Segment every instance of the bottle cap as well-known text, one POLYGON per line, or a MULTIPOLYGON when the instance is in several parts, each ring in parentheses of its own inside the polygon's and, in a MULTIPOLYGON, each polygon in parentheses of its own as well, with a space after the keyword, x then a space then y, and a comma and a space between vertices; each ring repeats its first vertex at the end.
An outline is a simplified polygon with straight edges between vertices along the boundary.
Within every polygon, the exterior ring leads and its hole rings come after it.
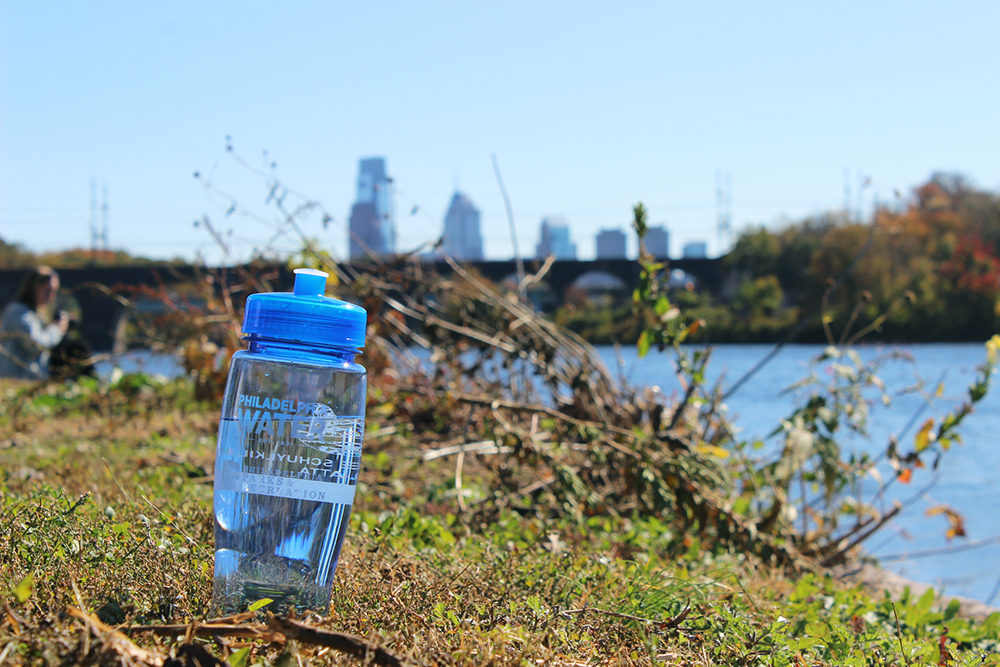
POLYGON ((260 293, 249 296, 246 302, 243 329, 244 333, 294 341, 342 347, 364 347, 368 313, 360 306, 325 296, 327 273, 318 270, 295 268, 295 279, 293 292, 260 293))

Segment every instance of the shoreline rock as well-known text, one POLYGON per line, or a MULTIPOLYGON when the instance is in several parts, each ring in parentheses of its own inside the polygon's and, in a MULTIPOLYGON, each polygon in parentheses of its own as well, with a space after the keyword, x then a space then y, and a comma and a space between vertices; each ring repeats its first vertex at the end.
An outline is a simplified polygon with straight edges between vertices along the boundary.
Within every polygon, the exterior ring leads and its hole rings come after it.
POLYGON ((898 574, 869 563, 854 563, 834 569, 834 575, 845 581, 862 584, 869 592, 875 594, 887 591, 892 599, 897 600, 901 598, 904 591, 908 586, 912 595, 919 597, 929 589, 935 589, 937 596, 933 609, 942 610, 953 600, 960 602, 959 616, 983 621, 992 613, 1000 612, 1000 608, 988 605, 979 600, 963 596, 941 594, 933 585, 908 579, 898 574))

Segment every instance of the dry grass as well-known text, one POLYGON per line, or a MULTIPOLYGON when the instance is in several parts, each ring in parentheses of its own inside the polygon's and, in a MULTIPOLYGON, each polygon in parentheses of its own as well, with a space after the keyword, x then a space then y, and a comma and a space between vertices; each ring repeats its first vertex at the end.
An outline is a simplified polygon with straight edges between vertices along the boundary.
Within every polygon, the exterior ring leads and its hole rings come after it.
MULTIPOLYGON (((163 409, 163 396, 182 388, 165 387, 116 405, 117 395, 73 396, 61 407, 30 401, 19 411, 17 428, 5 425, 0 453, 4 471, 0 533, 6 557, 0 567, 0 582, 11 589, 32 574, 32 592, 23 603, 8 595, 9 614, 0 627, 0 645, 14 661, 100 664, 117 660, 69 610, 74 607, 92 613, 104 623, 119 626, 203 621, 211 589, 211 465, 214 453, 215 410, 188 403, 181 408, 163 409)), ((588 656, 641 652, 642 639, 627 618, 612 615, 621 605, 619 586, 631 565, 598 555, 587 532, 505 512, 489 518, 471 514, 459 521, 448 489, 450 462, 424 463, 413 443, 395 435, 374 439, 366 463, 358 513, 339 568, 330 616, 317 624, 368 637, 427 662, 521 664, 525 660, 572 663, 588 656), (611 614, 589 610, 560 616, 555 610, 588 607, 610 607, 611 614)), ((136 640, 150 650, 167 654, 175 641, 146 634, 136 640)), ((289 647, 281 642, 258 653, 273 658, 289 647)), ((222 639, 215 647, 224 655, 240 646, 222 639)), ((469 455, 469 474, 485 469, 469 455)), ((298 648, 300 656, 330 654, 298 648)), ((664 608, 658 619, 680 610, 664 608)))
MULTIPOLYGON (((799 600, 795 581, 756 560, 709 545, 654 518, 531 510, 524 495, 507 503, 477 503, 500 472, 496 454, 467 454, 463 463, 465 484, 457 487, 455 455, 425 460, 425 453, 463 441, 461 434, 418 433, 377 420, 370 425, 357 508, 336 578, 330 614, 299 619, 314 629, 294 640, 249 618, 234 624, 244 630, 198 638, 196 624, 204 622, 211 589, 212 547, 210 472, 214 452, 215 408, 195 403, 189 385, 152 385, 144 388, 99 387, 50 401, 66 390, 54 387, 21 402, 16 429, 8 416, 0 432, 0 463, 4 472, 0 495, 0 587, 7 589, 0 629, 0 660, 16 664, 203 664, 229 659, 234 664, 359 664, 359 659, 315 639, 349 633, 410 665, 610 665, 805 664, 901 664, 897 639, 882 618, 885 610, 856 591, 839 592, 834 582, 817 580, 799 600), (858 644, 854 652, 818 635, 816 622, 835 634, 842 630, 858 644), (817 637, 800 645, 779 614, 817 637), (135 630, 136 626, 182 625, 172 636, 135 630), (849 627, 864 607, 865 629, 849 627)), ((907 655, 932 657, 938 637, 926 631, 942 618, 907 625, 903 606, 907 655)), ((995 634, 966 631, 971 639, 953 651, 957 663, 978 664, 980 650, 992 651, 995 634)))

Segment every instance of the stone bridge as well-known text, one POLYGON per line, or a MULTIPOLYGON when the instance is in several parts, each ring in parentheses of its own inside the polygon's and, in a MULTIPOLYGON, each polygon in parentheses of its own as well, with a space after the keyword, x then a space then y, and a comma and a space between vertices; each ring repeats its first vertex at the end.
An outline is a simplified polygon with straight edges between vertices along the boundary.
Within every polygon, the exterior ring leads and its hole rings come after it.
MULTIPOLYGON (((167 289, 195 279, 198 271, 192 266, 151 265, 143 266, 91 267, 58 270, 63 291, 81 312, 80 335, 97 351, 112 351, 126 321, 127 307, 111 294, 116 291, 135 292, 136 288, 167 289)), ((639 274, 638 264, 633 260, 597 260, 591 261, 557 260, 543 279, 557 302, 561 303, 572 283, 585 274, 597 271, 611 275, 623 282, 630 292, 636 286, 639 274)), ((721 291, 725 276, 719 259, 678 259, 669 261, 669 270, 681 269, 695 278, 700 287, 716 293, 721 291)), ((517 269, 515 260, 470 262, 486 278, 498 283, 510 276, 516 276, 517 269)), ((0 305, 5 306, 13 297, 24 275, 24 270, 2 269, 0 273, 0 305)), ((133 308, 139 311, 160 312, 165 307, 153 298, 133 298, 133 308)), ((293 274, 283 267, 276 267, 280 273, 277 282, 281 289, 291 290, 293 274)), ((543 263, 535 260, 526 260, 525 273, 535 273, 543 263)), ((434 264, 441 274, 452 272, 444 261, 434 264)))
MULTIPOLYGON (((557 300, 561 303, 570 286, 585 273, 598 272, 609 274, 622 281, 630 292, 637 286, 640 270, 636 260, 620 259, 600 259, 596 260, 556 260, 543 279, 555 295, 557 300)), ((705 259, 679 259, 669 260, 668 267, 671 271, 678 269, 693 277, 700 287, 714 293, 721 291, 725 277, 720 259, 705 259)), ((497 284, 509 276, 516 276, 517 268, 515 260, 470 262, 482 275, 497 284)), ((534 273, 540 269, 543 261, 533 259, 524 261, 525 273, 534 273)), ((440 262, 436 264, 441 273, 451 273, 447 263, 440 262)))

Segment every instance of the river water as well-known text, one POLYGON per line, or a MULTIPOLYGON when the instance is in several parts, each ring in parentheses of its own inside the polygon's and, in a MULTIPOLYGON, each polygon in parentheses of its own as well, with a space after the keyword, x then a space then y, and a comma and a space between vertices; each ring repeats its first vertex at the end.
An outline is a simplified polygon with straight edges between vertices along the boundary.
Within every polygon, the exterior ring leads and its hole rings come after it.
MULTIPOLYGON (((1000 467, 1000 382, 960 427, 964 443, 943 455, 936 471, 926 468, 916 471, 910 484, 895 484, 886 499, 906 502, 906 509, 865 544, 867 550, 881 560, 882 566, 914 580, 931 583, 948 593, 989 601, 1000 586, 1000 540, 988 542, 1000 533, 1000 494, 996 485, 1000 467), (924 516, 929 506, 948 504, 964 516, 967 537, 946 540, 947 521, 943 516, 924 516), (961 551, 962 546, 986 539, 988 546, 961 551), (950 552, 929 556, 923 552, 940 549, 950 552)), ((873 400, 867 438, 844 439, 843 446, 875 454, 883 452, 891 435, 899 434, 924 405, 918 424, 931 417, 939 418, 964 399, 977 367, 986 358, 983 344, 925 344, 909 346, 863 346, 856 349, 865 361, 899 350, 913 359, 886 362, 879 373, 890 393, 925 382, 924 391, 896 397, 888 408, 873 400), (928 404, 928 398, 943 378, 945 391, 928 404)), ((789 345, 726 402, 742 438, 766 440, 761 452, 776 451, 782 444, 778 438, 767 439, 768 434, 801 403, 809 390, 782 391, 814 370, 821 379, 829 379, 830 363, 810 364, 824 349, 817 345, 789 345)), ((639 361, 633 345, 616 350, 605 345, 597 349, 609 368, 635 386, 657 386, 668 395, 681 392, 671 355, 652 352, 639 361)), ((731 384, 772 349, 770 345, 716 345, 707 373, 710 384, 721 376, 731 384)), ((182 372, 175 358, 139 352, 117 360, 124 371, 140 370, 174 377, 182 372)), ((901 451, 909 451, 916 428, 901 439, 901 451)), ((99 368, 103 376, 111 373, 110 363, 99 368)), ((883 465, 883 474, 887 479, 893 472, 883 465)))
MULTIPOLYGON (((962 551, 956 548, 1000 535, 1000 494, 996 483, 1000 466, 1000 381, 959 428, 964 442, 943 455, 936 471, 926 468, 916 470, 909 485, 895 484, 886 497, 905 502, 907 507, 893 521, 869 539, 865 546, 887 568, 911 579, 931 583, 950 593, 989 601, 1000 584, 1000 540, 980 548, 962 551), (925 517, 927 508, 944 503, 964 515, 967 538, 945 539, 948 524, 943 515, 925 517), (946 548, 950 553, 926 555, 921 552, 946 548)), ((899 350, 913 359, 884 362, 880 374, 890 394, 924 381, 925 391, 896 397, 887 408, 873 400, 867 438, 846 438, 844 445, 874 454, 884 452, 890 435, 899 434, 924 405, 916 427, 900 440, 900 451, 910 451, 917 427, 930 417, 937 420, 966 397, 966 390, 974 379, 976 366, 986 359, 983 344, 927 344, 907 346, 864 346, 856 349, 865 361, 899 350), (944 392, 928 404, 928 397, 944 379, 944 392)), ((824 350, 822 345, 790 345, 726 401, 743 439, 764 438, 807 397, 808 389, 782 393, 787 388, 813 371, 822 379, 829 379, 830 363, 810 364, 824 350)), ((617 352, 611 347, 598 348, 607 365, 637 386, 659 386, 668 395, 681 392, 670 355, 651 352, 640 361, 631 345, 617 352)), ((773 348, 768 345, 721 345, 714 348, 707 375, 712 383, 722 374, 730 385, 773 348)), ((766 441, 763 452, 777 450, 782 444, 778 437, 766 441)), ((885 479, 893 474, 886 464, 881 470, 885 479)), ((934 457, 924 457, 929 465, 934 457)))

